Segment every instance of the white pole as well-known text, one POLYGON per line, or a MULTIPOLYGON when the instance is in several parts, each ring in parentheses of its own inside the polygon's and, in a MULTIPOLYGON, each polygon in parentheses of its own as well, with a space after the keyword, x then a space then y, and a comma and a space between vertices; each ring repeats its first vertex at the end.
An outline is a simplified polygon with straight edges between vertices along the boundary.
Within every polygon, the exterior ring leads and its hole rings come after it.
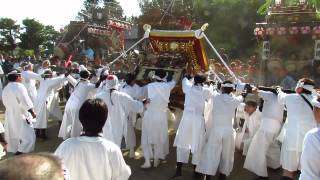
POLYGON ((235 78, 235 80, 239 81, 239 80, 234 73, 229 67, 225 61, 223 59, 216 49, 207 37, 203 31, 202 34, 203 32, 203 36, 206 40, 210 46, 213 50, 220 60, 224 65, 227 69, 231 76, 235 78))
POLYGON ((107 65, 109 65, 109 66, 116 62, 125 55, 131 50, 139 44, 144 40, 147 38, 145 37, 142 38, 127 50, 123 53, 119 54, 121 55, 119 56, 107 65))

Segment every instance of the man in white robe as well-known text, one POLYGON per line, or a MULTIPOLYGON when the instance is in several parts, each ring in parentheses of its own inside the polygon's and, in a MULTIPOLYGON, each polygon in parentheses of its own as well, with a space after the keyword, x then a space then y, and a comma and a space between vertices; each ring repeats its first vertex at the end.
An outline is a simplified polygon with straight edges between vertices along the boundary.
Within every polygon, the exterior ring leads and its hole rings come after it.
POLYGON ((320 103, 318 98, 315 98, 312 102, 312 103, 314 107, 314 115, 318 125, 318 127, 311 130, 307 133, 304 139, 302 155, 301 156, 301 169, 300 180, 313 180, 320 179, 320 130, 319 126, 320 122, 320 103))
POLYGON ((23 84, 26 88, 28 92, 29 96, 31 99, 34 104, 35 102, 35 98, 36 100, 37 94, 36 81, 40 81, 41 79, 41 75, 38 74, 33 72, 33 64, 29 63, 24 63, 23 62, 22 67, 24 71, 22 71, 22 82, 23 84))
POLYGON ((8 144, 7 147, 7 151, 18 154, 31 152, 33 150, 35 141, 35 136, 34 131, 32 125, 32 119, 36 117, 36 115, 33 109, 33 105, 31 100, 28 94, 26 89, 22 83, 21 73, 17 69, 8 74, 8 78, 9 82, 3 91, 2 97, 5 108, 5 138, 8 144))
POLYGON ((243 133, 247 133, 248 135, 243 140, 243 155, 246 156, 248 151, 248 149, 252 141, 252 140, 259 128, 261 123, 261 113, 258 107, 258 97, 252 94, 248 94, 245 99, 245 105, 244 109, 245 113, 245 120, 243 129, 243 133))
POLYGON ((51 103, 50 104, 51 101, 49 97, 53 98, 51 97, 55 94, 54 93, 53 89, 61 85, 62 82, 66 81, 65 75, 62 75, 58 77, 52 78, 52 72, 51 70, 47 70, 42 74, 43 78, 40 81, 40 85, 38 90, 38 94, 35 103, 35 111, 37 114, 37 120, 34 126, 35 130, 36 128, 36 133, 37 137, 41 137, 42 139, 46 139, 46 131, 48 122, 49 110, 51 103))
POLYGON ((317 126, 313 113, 313 108, 310 102, 312 101, 313 97, 314 88, 315 84, 311 79, 303 78, 297 83, 296 92, 295 94, 287 94, 278 89, 279 92, 278 97, 279 103, 285 105, 287 109, 287 118, 286 122, 284 126, 284 135, 281 150, 281 156, 280 161, 282 165, 283 170, 283 179, 294 179, 295 173, 296 171, 300 170, 300 156, 301 158, 303 140, 306 133, 317 126))
MULTIPOLYGON (((205 76, 198 74, 192 80, 190 76, 185 77, 182 81, 182 88, 185 95, 185 102, 183 114, 182 119, 179 125, 176 135, 175 139, 174 144, 177 148, 177 161, 176 172, 174 177, 178 177, 182 175, 182 168, 183 164, 188 164, 189 160, 190 152, 192 153, 192 163, 195 167, 199 162, 199 158, 201 151, 205 138, 205 119, 204 115, 205 109, 205 103, 212 97, 213 91, 209 88, 203 87, 203 84, 206 80, 205 76)), ((194 172, 194 176, 198 176, 196 172, 194 172)))
POLYGON ((90 92, 95 90, 95 85, 89 82, 90 72, 85 68, 83 68, 80 72, 80 80, 76 80, 71 76, 70 75, 67 77, 69 82, 71 83, 74 88, 73 92, 72 93, 66 104, 62 123, 60 128, 58 137, 60 137, 64 139, 64 140, 70 137, 75 137, 80 136, 81 132, 82 132, 82 128, 81 124, 79 120, 79 110, 84 101, 89 97, 90 92))
MULTIPOLYGON (((137 115, 137 113, 126 110, 127 113, 128 111, 128 114, 126 115, 128 119, 127 126, 127 131, 125 139, 126 147, 128 150, 129 148, 129 154, 130 158, 134 158, 135 154, 135 150, 134 149, 136 145, 136 140, 135 127, 137 115)), ((125 83, 121 88, 120 91, 125 93, 131 96, 133 99, 138 100, 142 100, 143 96, 143 90, 140 86, 136 84, 134 80, 135 76, 132 74, 127 74, 126 78, 125 83)))
POLYGON ((211 179, 219 170, 219 180, 223 180, 231 173, 233 166, 234 161, 235 141, 233 133, 233 125, 232 123, 236 108, 238 107, 243 100, 243 96, 234 96, 230 93, 235 90, 235 85, 230 81, 224 81, 221 86, 222 94, 214 94, 212 101, 212 114, 211 118, 212 124, 208 138, 207 142, 204 145, 203 150, 201 154, 200 161, 196 168, 196 171, 206 175, 206 179, 211 179))
POLYGON ((104 86, 100 92, 96 96, 96 98, 100 98, 106 103, 108 108, 110 112, 114 112, 108 114, 108 118, 106 123, 103 129, 103 133, 105 138, 112 141, 120 147, 123 138, 126 137, 127 129, 128 117, 127 119, 128 112, 141 113, 143 112, 143 102, 135 100, 125 93, 118 91, 119 85, 118 78, 114 75, 108 75, 105 81, 104 86))
POLYGON ((164 159, 169 152, 169 147, 168 124, 168 117, 167 115, 169 99, 171 90, 175 87, 176 83, 174 80, 167 82, 166 76, 166 72, 162 70, 156 70, 154 77, 155 81, 147 85, 147 96, 150 101, 144 114, 142 122, 142 129, 141 142, 143 153, 145 159, 145 163, 140 168, 150 168, 151 164, 150 159, 153 158, 154 160, 154 167, 157 167, 159 164, 159 159, 164 159))
MULTIPOLYGON (((126 165, 120 149, 117 145, 110 141, 102 137, 102 129, 106 121, 108 114, 108 110, 106 104, 100 99, 90 99, 85 101, 79 111, 79 118, 82 125, 84 133, 79 137, 69 138, 60 145, 55 152, 55 155, 61 158, 64 164, 69 171, 71 179, 76 180, 125 180, 129 179, 131 172, 130 167, 126 165)), ((109 113, 114 113, 116 112, 109 111, 109 113)))
POLYGON ((276 139, 280 131, 282 124, 283 120, 284 106, 283 104, 279 104, 277 96, 274 92, 258 90, 255 87, 252 91, 264 100, 261 120, 261 125, 258 131, 254 137, 248 150, 247 156, 243 167, 259 176, 262 179, 267 179, 268 177, 267 167, 272 167, 270 168, 276 169, 280 167, 280 146, 276 139))

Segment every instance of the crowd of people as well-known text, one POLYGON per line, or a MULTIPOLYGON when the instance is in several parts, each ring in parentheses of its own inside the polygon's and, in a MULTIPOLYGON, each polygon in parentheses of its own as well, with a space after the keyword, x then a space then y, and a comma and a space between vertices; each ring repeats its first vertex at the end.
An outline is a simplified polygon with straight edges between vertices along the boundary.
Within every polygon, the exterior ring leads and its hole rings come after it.
MULTIPOLYGON (((28 172, 29 179, 105 179, 125 180, 130 177, 131 171, 124 159, 120 148, 129 149, 130 158, 135 156, 136 140, 135 128, 139 117, 141 121, 141 145, 145 161, 140 168, 158 167, 169 153, 168 115, 171 92, 178 82, 172 81, 167 82, 166 72, 160 69, 155 71, 151 82, 144 86, 137 85, 134 74, 127 74, 123 81, 98 62, 93 66, 71 62, 61 63, 58 57, 54 57, 50 60, 44 60, 36 71, 31 61, 23 61, 7 70, 0 71, 6 78, 1 79, 3 86, 2 99, 5 109, 4 128, 0 122, 0 142, 6 152, 14 153, 16 156, 0 161, 0 179, 18 179, 22 174, 13 166, 37 167, 41 170, 28 172), (36 138, 46 139, 46 131, 50 115, 59 120, 60 129, 57 135, 64 140, 53 154, 30 154, 34 149, 36 138), (66 99, 65 111, 59 110, 59 101, 66 99)), ((318 125, 320 121, 320 103, 313 79, 303 78, 296 83, 293 91, 287 90, 292 88, 278 86, 274 88, 258 87, 254 68, 256 63, 253 58, 249 62, 247 78, 241 79, 238 61, 231 62, 230 67, 240 79, 234 82, 228 79, 227 72, 223 73, 222 66, 216 62, 215 70, 223 81, 212 83, 205 73, 185 74, 182 80, 182 90, 185 95, 183 114, 178 126, 173 146, 176 147, 177 163, 173 179, 182 176, 184 164, 188 164, 191 155, 195 178, 210 180, 215 176, 222 180, 227 178, 233 170, 235 149, 241 150, 246 157, 243 167, 256 174, 258 179, 268 179, 267 167, 275 169, 282 167, 283 173, 282 180, 294 179, 300 171, 300 180, 309 180, 320 179, 320 164, 319 160, 320 132, 318 125)), ((6 60, 1 60, 2 64, 7 64, 6 60)))

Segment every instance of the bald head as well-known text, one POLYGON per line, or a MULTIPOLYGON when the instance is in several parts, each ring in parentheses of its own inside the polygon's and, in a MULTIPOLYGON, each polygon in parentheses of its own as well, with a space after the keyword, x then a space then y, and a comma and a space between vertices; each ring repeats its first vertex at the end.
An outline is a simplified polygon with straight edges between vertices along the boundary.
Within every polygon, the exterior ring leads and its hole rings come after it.
POLYGON ((63 180, 64 178, 63 171, 61 163, 59 159, 53 155, 44 153, 39 154, 28 154, 24 155, 16 156, 0 161, 0 176, 2 180, 63 180))

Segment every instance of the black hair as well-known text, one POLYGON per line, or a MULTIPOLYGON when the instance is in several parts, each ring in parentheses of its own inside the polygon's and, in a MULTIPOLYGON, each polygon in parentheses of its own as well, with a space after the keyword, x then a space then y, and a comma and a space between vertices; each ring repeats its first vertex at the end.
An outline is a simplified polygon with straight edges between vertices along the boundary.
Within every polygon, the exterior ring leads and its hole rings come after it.
POLYGON ((84 102, 79 111, 79 119, 83 127, 83 131, 87 133, 90 133, 97 134, 101 132, 104 125, 108 116, 108 112, 107 105, 100 99, 89 99, 84 102))
POLYGON ((166 74, 166 70, 165 72, 163 69, 159 69, 155 71, 155 75, 161 78, 161 79, 165 78, 166 74))
POLYGON ((206 76, 205 76, 201 74, 196 74, 194 78, 194 81, 195 85, 202 85, 205 81, 206 83, 206 76))
POLYGON ((257 107, 258 106, 257 102, 252 101, 249 101, 245 102, 245 104, 253 107, 257 107))
POLYGON ((10 74, 10 72, 7 76, 9 82, 14 82, 22 75, 18 73, 20 73, 20 71, 18 70, 12 70, 11 72, 15 71, 19 74, 10 74))
POLYGON ((80 72, 80 77, 84 79, 88 79, 90 76, 90 75, 89 71, 85 70, 81 71, 80 72))
MULTIPOLYGON (((234 88, 230 87, 221 87, 221 90, 223 94, 229 94, 234 91, 234 88)), ((223 82, 222 85, 225 84, 233 84, 233 82, 229 80, 227 80, 223 82)))
POLYGON ((49 68, 47 71, 46 69, 42 75, 43 78, 45 79, 50 77, 50 75, 51 77, 53 73, 49 68))
POLYGON ((18 74, 9 74, 7 77, 9 82, 14 82, 18 79, 20 75, 18 74))
POLYGON ((128 75, 127 73, 125 80, 126 84, 131 85, 131 84, 135 79, 135 75, 131 73, 129 73, 128 75))

